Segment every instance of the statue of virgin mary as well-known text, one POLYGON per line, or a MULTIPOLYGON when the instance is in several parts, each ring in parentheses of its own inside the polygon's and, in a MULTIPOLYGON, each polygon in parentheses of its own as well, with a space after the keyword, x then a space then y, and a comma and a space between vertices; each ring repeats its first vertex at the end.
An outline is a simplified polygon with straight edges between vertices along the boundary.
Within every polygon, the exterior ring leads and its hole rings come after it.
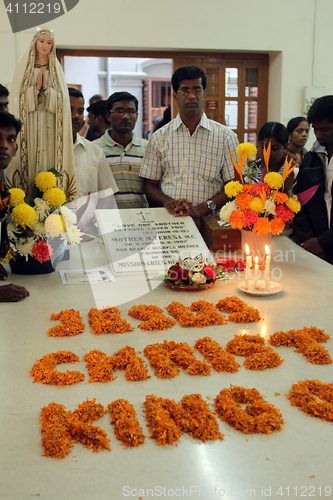
POLYGON ((69 199, 75 198, 75 182, 73 148, 73 139, 70 106, 68 90, 63 71, 55 53, 54 33, 46 29, 38 29, 32 41, 29 49, 16 69, 10 93, 10 112, 22 121, 22 128, 18 138, 19 150, 12 162, 11 167, 6 175, 6 186, 11 187, 18 187, 22 189, 28 194, 38 173, 53 168, 61 174, 58 178, 58 187, 62 188, 69 199))

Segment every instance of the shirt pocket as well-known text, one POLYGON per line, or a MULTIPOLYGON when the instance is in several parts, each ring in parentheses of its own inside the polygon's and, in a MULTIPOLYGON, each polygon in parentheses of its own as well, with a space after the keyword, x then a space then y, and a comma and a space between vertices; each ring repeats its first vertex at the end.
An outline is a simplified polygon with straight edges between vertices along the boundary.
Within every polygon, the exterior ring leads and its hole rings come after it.
POLYGON ((217 181, 217 180, 221 181, 221 173, 222 167, 219 156, 209 153, 199 152, 196 156, 196 163, 198 166, 198 175, 206 181, 212 183, 217 181))

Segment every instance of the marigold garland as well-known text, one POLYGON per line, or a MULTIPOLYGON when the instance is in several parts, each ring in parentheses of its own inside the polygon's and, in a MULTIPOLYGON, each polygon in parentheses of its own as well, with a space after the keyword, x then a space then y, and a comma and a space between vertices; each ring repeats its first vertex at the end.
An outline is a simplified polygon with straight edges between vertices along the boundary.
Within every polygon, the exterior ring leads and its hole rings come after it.
POLYGON ((107 406, 112 418, 111 423, 116 425, 115 426, 114 432, 118 440, 120 440, 125 447, 129 446, 133 447, 137 447, 144 442, 145 437, 142 431, 142 429, 136 417, 136 413, 133 407, 128 400, 122 399, 118 399, 107 406))
POLYGON ((134 329, 126 320, 120 317, 120 313, 121 313, 117 307, 108 307, 110 308, 101 309, 91 308, 88 314, 91 330, 95 335, 99 335, 113 333, 120 333, 120 334, 133 331, 134 329))
POLYGON ((270 434, 283 428, 283 419, 281 414, 278 409, 271 404, 267 403, 257 389, 246 389, 242 387, 230 385, 230 389, 222 389, 219 394, 215 399, 215 407, 216 411, 222 420, 227 422, 233 428, 246 434, 253 433, 263 433, 270 434), (246 404, 246 409, 242 409, 241 404, 246 404))
POLYGON ((147 426, 152 433, 151 438, 153 439, 157 439, 157 446, 161 445, 172 444, 181 437, 182 433, 176 422, 180 424, 182 417, 182 411, 180 406, 173 400, 165 398, 157 397, 154 395, 146 396, 144 404, 145 409, 144 411, 147 422, 147 426))
POLYGON ((59 386, 70 385, 83 380, 85 375, 77 371, 70 371, 62 372, 54 370, 55 366, 62 363, 72 363, 79 362, 80 358, 75 354, 69 351, 58 351, 55 353, 50 353, 35 362, 30 372, 30 376, 35 378, 33 382, 39 382, 44 384, 57 385, 59 386))
POLYGON ((228 372, 232 373, 238 371, 240 364, 236 362, 236 361, 233 355, 225 352, 220 344, 209 337, 199 338, 195 343, 195 346, 204 357, 212 366, 216 371, 221 372, 228 372))
POLYGON ((292 406, 296 406, 306 413, 311 416, 320 418, 323 420, 333 421, 333 384, 324 383, 318 380, 307 380, 305 381, 298 381, 297 384, 293 384, 291 388, 290 393, 286 395, 292 406))
POLYGON ((204 442, 208 440, 212 440, 223 439, 224 435, 220 433, 218 423, 214 414, 209 408, 208 404, 203 400, 201 394, 192 394, 190 395, 186 395, 181 399, 182 413, 181 425, 180 426, 181 430, 190 434, 193 438, 202 440, 204 442))
POLYGON ((47 331, 48 336, 56 337, 71 336, 77 335, 84 332, 85 325, 84 324, 81 317, 80 312, 73 309, 67 309, 59 311, 59 313, 52 313, 51 317, 54 322, 58 320, 62 322, 62 325, 58 325, 51 328, 47 331))
POLYGON ((98 420, 106 412, 101 404, 96 404, 94 399, 90 401, 85 401, 73 412, 67 411, 65 406, 53 402, 41 409, 42 423, 41 431, 44 436, 41 441, 44 448, 43 455, 48 457, 59 458, 63 458, 70 453, 70 449, 74 443, 80 442, 88 448, 93 448, 93 452, 98 452, 103 448, 111 451, 106 432, 100 428, 92 425, 92 421, 98 420))
POLYGON ((332 359, 329 353, 320 343, 325 342, 331 337, 322 330, 315 327, 304 327, 303 329, 297 330, 293 329, 286 332, 279 331, 270 336, 269 343, 274 346, 285 346, 289 347, 293 346, 296 347, 295 352, 299 352, 303 354, 309 362, 320 365, 332 363, 332 359))
POLYGON ((107 383, 117 378, 113 374, 113 358, 107 355, 103 352, 99 350, 95 349, 85 354, 84 359, 90 378, 88 382, 90 383, 97 382, 107 383))

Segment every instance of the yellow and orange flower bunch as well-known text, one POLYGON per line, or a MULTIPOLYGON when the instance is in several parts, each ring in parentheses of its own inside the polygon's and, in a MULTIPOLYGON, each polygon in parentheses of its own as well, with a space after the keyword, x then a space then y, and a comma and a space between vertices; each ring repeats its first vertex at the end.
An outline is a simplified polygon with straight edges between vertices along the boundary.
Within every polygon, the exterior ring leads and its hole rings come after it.
POLYGON ((53 171, 39 172, 35 178, 33 186, 27 198, 23 189, 15 188, 10 189, 10 221, 7 226, 10 246, 6 256, 4 257, 3 262, 8 263, 13 259, 15 260, 19 257, 24 257, 27 262, 30 257, 41 263, 48 262, 61 246, 75 245, 80 243, 82 234, 76 225, 77 219, 75 213, 65 206, 66 200, 66 195, 60 188, 56 187, 58 173, 53 168, 53 171))
POLYGON ((262 181, 258 183, 245 183, 243 175, 243 170, 246 160, 256 154, 257 150, 251 143, 243 143, 237 148, 238 158, 238 163, 231 154, 235 170, 240 180, 231 181, 225 187, 225 192, 229 198, 233 198, 233 200, 225 204, 220 211, 220 218, 224 223, 228 223, 234 228, 256 232, 260 235, 266 235, 270 233, 273 235, 279 235, 283 230, 287 222, 292 220, 295 214, 300 211, 301 205, 296 196, 291 194, 287 194, 283 192, 284 184, 287 177, 293 170, 292 160, 289 162, 285 160, 283 175, 276 172, 269 172, 268 167, 270 152, 270 144, 264 151, 264 159, 267 169, 267 173, 262 181))

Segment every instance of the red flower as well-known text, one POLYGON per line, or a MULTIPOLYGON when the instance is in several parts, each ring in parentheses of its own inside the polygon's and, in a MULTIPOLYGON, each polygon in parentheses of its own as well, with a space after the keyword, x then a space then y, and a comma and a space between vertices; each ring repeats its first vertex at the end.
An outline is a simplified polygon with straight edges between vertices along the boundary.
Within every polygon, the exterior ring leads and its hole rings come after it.
POLYGON ((180 268, 180 266, 178 262, 177 263, 169 268, 168 273, 168 278, 175 282, 181 280, 188 280, 188 272, 186 269, 180 268))
POLYGON ((33 247, 32 250, 33 255, 36 259, 38 261, 41 263, 46 262, 50 260, 50 257, 53 253, 51 246, 45 241, 41 239, 40 241, 35 242, 33 247))
POLYGON ((234 266, 235 268, 236 263, 234 259, 229 259, 227 260, 221 264, 222 268, 226 271, 233 270, 234 266))
POLYGON ((213 280, 217 279, 216 278, 216 275, 214 270, 212 266, 208 265, 204 266, 204 272, 208 278, 208 279, 213 280))
POLYGON ((243 271, 245 268, 245 264, 243 260, 241 259, 240 258, 236 264, 236 268, 238 268, 238 271, 243 271))

